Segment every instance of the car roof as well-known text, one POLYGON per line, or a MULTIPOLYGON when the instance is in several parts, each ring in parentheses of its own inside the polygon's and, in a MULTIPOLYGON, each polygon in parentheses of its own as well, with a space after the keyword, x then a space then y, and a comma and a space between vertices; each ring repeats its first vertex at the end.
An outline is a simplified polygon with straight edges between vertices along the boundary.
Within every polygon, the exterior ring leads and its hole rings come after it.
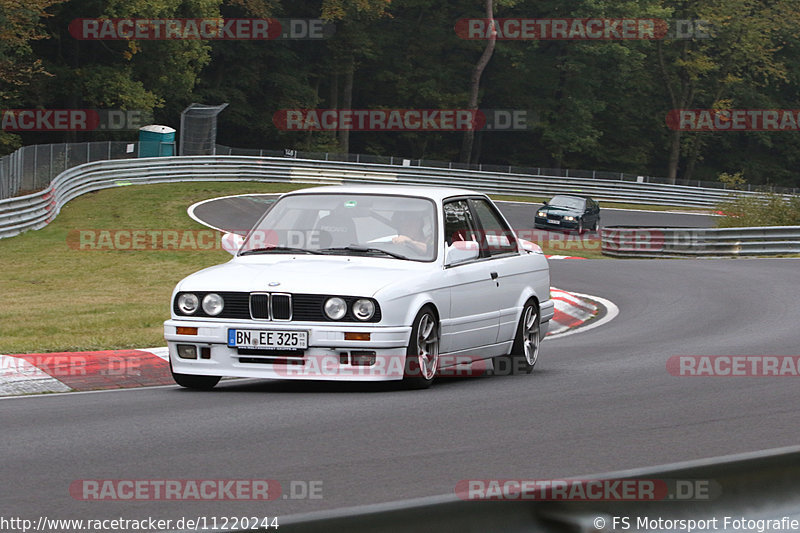
POLYGON ((590 196, 586 195, 573 194, 569 194, 559 193, 552 196, 554 197, 558 196, 563 197, 569 197, 581 199, 585 200, 589 199, 593 199, 590 196))
POLYGON ((485 196, 485 194, 466 189, 445 187, 433 187, 406 185, 337 185, 333 186, 324 186, 298 190, 285 194, 288 195, 321 193, 342 194, 380 194, 421 197, 439 201, 454 196, 485 196))

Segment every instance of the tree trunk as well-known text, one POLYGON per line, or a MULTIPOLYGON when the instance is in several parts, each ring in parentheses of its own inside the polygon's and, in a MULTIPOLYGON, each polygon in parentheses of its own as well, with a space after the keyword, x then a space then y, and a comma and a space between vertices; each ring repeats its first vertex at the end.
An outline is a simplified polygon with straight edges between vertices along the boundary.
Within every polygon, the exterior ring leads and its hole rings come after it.
MULTIPOLYGON (((488 24, 492 29, 487 45, 477 63, 471 76, 469 101, 467 108, 474 111, 478 109, 478 101, 481 76, 493 53, 496 42, 496 31, 494 31, 493 0, 486 0, 486 17, 488 20, 488 24)), ((469 129, 464 134, 460 157, 460 162, 469 164, 472 160, 472 151, 475 135, 474 129, 469 129)))
MULTIPOLYGON (((344 82, 342 108, 348 110, 352 108, 352 98, 354 75, 354 55, 349 55, 346 60, 344 76, 344 82)), ((349 153, 349 138, 350 130, 346 129, 341 129, 339 132, 339 143, 341 151, 346 154, 349 153)))
POLYGON ((675 184, 677 179, 677 174, 680 155, 680 148, 682 131, 676 130, 671 132, 670 137, 670 148, 668 164, 668 178, 670 184, 675 184))
POLYGON ((687 157, 687 162, 683 177, 687 180, 687 182, 693 179, 693 174, 698 160, 701 160, 700 155, 704 145, 703 140, 696 135, 690 138, 692 141, 688 156, 687 157))
POLYGON ((338 86, 338 82, 339 78, 337 73, 334 72, 331 76, 330 87, 329 100, 327 108, 332 109, 338 109, 339 90, 338 86))

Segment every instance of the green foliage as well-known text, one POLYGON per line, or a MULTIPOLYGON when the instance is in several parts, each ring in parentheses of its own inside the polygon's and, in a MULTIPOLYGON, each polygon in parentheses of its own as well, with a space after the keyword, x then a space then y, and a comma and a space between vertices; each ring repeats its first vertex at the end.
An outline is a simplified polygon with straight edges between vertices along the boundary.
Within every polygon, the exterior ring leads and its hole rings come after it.
MULTIPOLYGON (((179 128, 180 111, 191 102, 230 104, 219 118, 218 143, 244 148, 323 150, 392 155, 412 158, 457 160, 464 134, 457 132, 351 132, 347 139, 330 132, 289 132, 278 130, 272 120, 276 111, 295 108, 418 109, 459 109, 469 102, 470 75, 487 42, 459 38, 453 27, 460 18, 484 18, 485 1, 431 0, 71 0, 0 0, 0 108, 124 108, 153 112, 155 122, 179 128), (79 41, 67 32, 70 22, 78 18, 118 17, 189 18, 230 17, 324 18, 335 26, 335 34, 324 40, 232 41, 79 41)), ((708 20, 712 38, 649 40, 499 40, 480 81, 479 103, 482 109, 526 110, 532 127, 525 132, 478 131, 473 147, 477 162, 485 164, 592 169, 665 176, 672 167, 677 179, 714 180, 721 173, 743 171, 753 185, 800 186, 800 135, 796 132, 674 133, 665 123, 665 115, 674 108, 753 109, 795 109, 800 78, 800 0, 494 0, 497 18, 599 18, 708 20)), ((49 134, 0 132, 0 155, 21 144, 135 137, 136 133, 49 134)))
POLYGON ((788 198, 779 194, 768 192, 763 192, 757 195, 737 196, 718 205, 718 210, 725 215, 717 220, 717 227, 746 227, 769 226, 800 226, 800 197, 796 196, 788 198))
POLYGON ((723 173, 718 177, 718 181, 724 184, 726 189, 742 190, 746 182, 741 171, 733 174, 723 173))

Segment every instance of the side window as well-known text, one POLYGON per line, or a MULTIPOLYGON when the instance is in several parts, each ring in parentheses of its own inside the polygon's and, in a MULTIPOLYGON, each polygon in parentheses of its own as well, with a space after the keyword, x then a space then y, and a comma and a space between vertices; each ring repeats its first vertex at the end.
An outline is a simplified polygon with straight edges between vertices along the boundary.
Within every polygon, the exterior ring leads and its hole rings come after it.
POLYGON ((490 255, 497 255, 517 251, 516 239, 513 232, 499 216, 486 200, 478 199, 473 199, 471 202, 485 234, 487 248, 490 255))
POLYGON ((444 204, 443 208, 445 220, 444 227, 446 243, 450 245, 455 241, 463 241, 470 240, 479 242, 475 226, 467 200, 456 200, 444 204))

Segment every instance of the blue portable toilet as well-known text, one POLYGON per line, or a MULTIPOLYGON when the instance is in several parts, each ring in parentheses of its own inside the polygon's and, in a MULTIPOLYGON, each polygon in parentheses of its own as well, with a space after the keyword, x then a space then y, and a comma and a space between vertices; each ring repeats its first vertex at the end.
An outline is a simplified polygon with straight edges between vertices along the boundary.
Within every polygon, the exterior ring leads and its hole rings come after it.
POLYGON ((167 126, 159 125, 149 125, 140 128, 139 133, 139 157, 150 157, 171 156, 175 155, 175 129, 167 126))

